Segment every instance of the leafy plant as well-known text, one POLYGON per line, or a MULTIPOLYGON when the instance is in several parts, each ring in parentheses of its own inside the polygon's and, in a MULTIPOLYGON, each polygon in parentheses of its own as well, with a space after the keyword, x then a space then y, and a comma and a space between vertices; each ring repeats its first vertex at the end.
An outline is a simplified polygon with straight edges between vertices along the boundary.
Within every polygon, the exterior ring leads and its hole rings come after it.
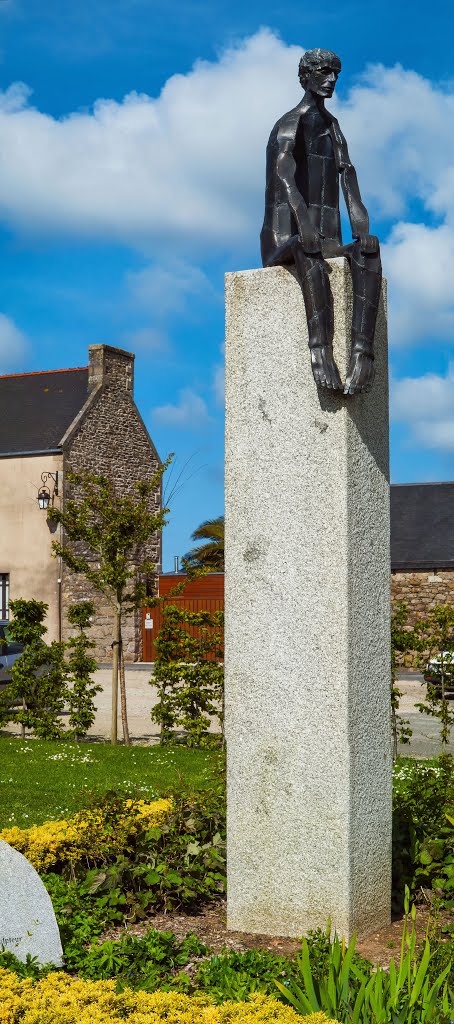
POLYGON ((392 958, 388 972, 379 966, 372 971, 369 964, 363 968, 354 962, 355 938, 347 945, 335 936, 330 948, 329 962, 322 977, 316 978, 312 969, 310 949, 307 940, 303 940, 301 955, 297 958, 297 977, 290 976, 285 983, 275 981, 281 996, 301 1014, 322 1011, 345 1024, 436 1024, 448 1024, 453 1005, 454 994, 449 987, 451 964, 447 965, 434 981, 430 976, 431 947, 427 938, 421 957, 416 952, 415 907, 411 912, 411 928, 408 930, 409 893, 407 888, 405 908, 406 914, 398 965, 392 958))
POLYGON ((224 515, 204 522, 191 534, 191 540, 204 542, 188 551, 184 560, 190 565, 207 569, 212 572, 222 572, 224 568, 224 515))
POLYGON ((101 688, 93 683, 90 675, 98 666, 88 652, 92 646, 85 631, 95 608, 90 602, 82 602, 69 608, 68 620, 79 627, 79 633, 66 643, 56 641, 46 644, 44 640, 46 629, 44 622, 48 606, 40 601, 19 599, 11 602, 13 618, 8 630, 11 638, 24 646, 24 651, 12 666, 12 681, 0 695, 0 722, 14 721, 21 724, 23 738, 28 727, 36 737, 43 739, 58 739, 69 734, 78 739, 85 735, 95 717, 93 698, 101 688), (66 705, 69 705, 69 731, 64 729, 61 717, 66 705), (65 652, 69 650, 69 659, 65 660, 65 652))
POLYGON ((286 977, 290 969, 290 961, 286 958, 264 950, 250 950, 242 953, 233 952, 216 955, 207 960, 199 969, 194 983, 209 994, 218 1004, 226 1000, 237 1001, 245 1000, 253 993, 258 992, 266 994, 275 994, 275 981, 286 977))
POLYGON ((56 969, 54 964, 40 965, 37 958, 27 954, 25 962, 18 959, 11 951, 0 948, 0 969, 2 968, 11 971, 21 978, 29 978, 36 980, 45 977, 56 969))
POLYGON ((95 719, 95 712, 94 699, 95 695, 102 690, 101 686, 94 684, 92 673, 96 671, 97 661, 89 652, 95 645, 90 641, 86 631, 90 628, 94 613, 94 604, 89 601, 82 601, 70 606, 67 613, 69 623, 79 628, 79 633, 67 641, 66 648, 69 653, 67 662, 68 676, 68 682, 69 726, 76 741, 86 734, 95 719))
POLYGON ((183 730, 188 746, 200 746, 207 741, 211 717, 217 717, 221 725, 223 720, 223 688, 224 674, 222 661, 223 657, 223 611, 211 613, 204 611, 195 613, 168 603, 163 609, 163 624, 156 641, 156 657, 153 677, 150 682, 157 687, 159 699, 151 714, 152 719, 161 726, 161 743, 168 742, 175 738, 175 730, 183 730))
POLYGON ((429 658, 437 658, 437 673, 440 677, 440 689, 432 685, 428 685, 427 700, 416 705, 420 711, 438 719, 440 723, 440 737, 442 752, 446 752, 452 726, 454 725, 454 712, 451 708, 447 698, 446 687, 448 679, 452 680, 454 672, 454 609, 450 604, 435 607, 426 618, 417 621, 415 628, 420 640, 420 647, 424 652, 419 658, 419 665, 424 671, 428 653, 429 658))
POLYGON ((77 965, 77 972, 82 977, 94 980, 114 978, 117 982, 117 988, 121 989, 126 985, 134 989, 140 989, 151 992, 157 989, 187 991, 193 988, 189 976, 181 970, 191 962, 207 953, 207 947, 191 932, 179 942, 171 931, 160 932, 152 928, 141 937, 125 934, 119 939, 91 945, 89 949, 82 954, 77 965))
POLYGON ((64 644, 54 641, 47 645, 43 639, 46 632, 44 621, 48 606, 42 601, 18 599, 10 602, 13 618, 9 626, 9 632, 12 639, 24 646, 24 651, 12 665, 11 682, 0 694, 0 724, 13 721, 20 724, 23 739, 27 728, 36 736, 43 739, 57 739, 64 733, 60 718, 64 709, 66 693, 66 670, 64 660, 64 644))
POLYGON ((191 795, 174 793, 172 810, 163 823, 138 833, 124 845, 124 853, 110 856, 107 849, 102 862, 85 874, 82 890, 88 894, 110 894, 113 901, 116 893, 126 897, 127 906, 122 908, 124 918, 131 921, 145 917, 152 908, 168 910, 179 908, 194 909, 224 894, 226 885, 225 870, 225 816, 223 794, 218 786, 214 792, 191 795))
POLYGON ((415 863, 416 867, 413 878, 415 886, 427 886, 431 888, 437 897, 442 898, 444 909, 449 910, 454 910, 454 819, 446 814, 446 826, 440 830, 436 838, 425 837, 416 847, 415 863))
POLYGON ((116 901, 116 905, 112 907, 106 898, 87 897, 79 882, 65 879, 61 876, 53 873, 41 877, 51 897, 60 932, 66 968, 71 971, 77 971, 86 954, 86 948, 108 927, 119 925, 122 919, 122 911, 120 901, 116 901))
POLYGON ((416 650, 419 645, 419 639, 416 633, 408 626, 408 612, 407 605, 403 602, 398 602, 393 608, 391 618, 391 718, 394 759, 398 756, 398 743, 406 744, 410 742, 412 732, 408 719, 404 719, 398 714, 400 698, 403 692, 397 687, 396 682, 400 655, 416 650))
POLYGON ((449 905, 452 895, 451 875, 453 832, 449 819, 450 812, 454 806, 454 766, 451 757, 441 757, 433 763, 404 762, 396 767, 394 775, 393 820, 393 891, 394 909, 400 909, 406 884, 415 893, 419 887, 434 885, 436 894, 449 905))
POLYGON ((117 724, 116 699, 119 685, 124 742, 129 744, 122 636, 122 622, 125 609, 141 607, 147 595, 147 583, 156 571, 148 552, 151 538, 164 527, 168 510, 156 507, 155 498, 163 474, 169 463, 170 458, 157 470, 152 479, 134 482, 129 493, 119 492, 112 479, 84 472, 66 472, 66 484, 68 491, 64 509, 54 506, 48 510, 48 521, 62 525, 66 542, 52 541, 52 554, 59 557, 70 570, 85 577, 95 590, 104 594, 112 604, 114 615, 112 682, 113 706, 112 710, 111 739, 114 745, 117 741, 117 724))
MULTIPOLYGON (((197 994, 190 996, 176 991, 142 992, 135 993, 129 988, 119 992, 114 991, 111 982, 76 979, 64 974, 34 980, 18 978, 10 971, 0 970, 0 1003, 5 1021, 28 1021, 37 1024, 72 1024, 76 1022, 103 1024, 116 1024, 126 1020, 131 1024, 159 1023, 166 1024, 225 1024, 290 1024, 297 1021, 294 1011, 271 997, 255 994, 246 1003, 227 1003, 217 1008, 207 994, 197 994)), ((320 1014, 303 1019, 302 1024, 337 1024, 320 1014)))

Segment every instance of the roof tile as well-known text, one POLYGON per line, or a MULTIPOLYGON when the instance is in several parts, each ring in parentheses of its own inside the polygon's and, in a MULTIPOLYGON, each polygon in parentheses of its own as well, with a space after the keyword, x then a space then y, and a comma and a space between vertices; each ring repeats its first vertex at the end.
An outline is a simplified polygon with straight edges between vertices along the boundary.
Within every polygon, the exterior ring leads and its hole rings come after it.
POLYGON ((52 451, 58 448, 61 439, 88 398, 88 367, 74 369, 49 371, 5 376, 0 377, 0 455, 52 451))

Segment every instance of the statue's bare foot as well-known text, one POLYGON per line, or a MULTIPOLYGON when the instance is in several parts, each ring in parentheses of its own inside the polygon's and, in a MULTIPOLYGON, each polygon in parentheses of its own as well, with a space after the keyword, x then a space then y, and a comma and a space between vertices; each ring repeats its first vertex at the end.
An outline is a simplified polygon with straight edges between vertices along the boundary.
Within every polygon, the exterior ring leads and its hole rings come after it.
POLYGON ((311 362, 313 375, 314 379, 318 386, 332 390, 343 391, 343 386, 337 366, 334 360, 332 348, 328 345, 322 345, 311 348, 311 362))
POLYGON ((374 376, 374 356, 363 351, 353 350, 351 356, 344 391, 344 395, 354 395, 368 390, 372 383, 374 376))

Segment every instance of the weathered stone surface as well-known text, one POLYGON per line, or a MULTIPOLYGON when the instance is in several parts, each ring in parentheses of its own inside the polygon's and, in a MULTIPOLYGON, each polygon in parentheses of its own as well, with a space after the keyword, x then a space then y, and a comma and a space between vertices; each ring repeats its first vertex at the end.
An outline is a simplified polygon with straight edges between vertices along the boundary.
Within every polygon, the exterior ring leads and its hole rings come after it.
MULTIPOLYGON (((70 469, 77 472, 82 470, 110 477, 115 481, 119 493, 131 491, 134 481, 151 480, 159 466, 159 458, 133 400, 134 355, 108 346, 94 345, 89 348, 90 359, 89 382, 92 389, 92 399, 64 440, 64 474, 70 469)), ((112 656, 113 609, 107 598, 95 591, 82 575, 77 575, 62 565, 62 603, 64 608, 77 601, 92 600, 97 608, 89 638, 95 643, 94 656, 101 662, 110 661, 112 656)), ((142 611, 137 609, 125 613, 123 628, 123 649, 127 662, 141 659, 142 611)), ((147 544, 144 554, 154 562, 159 572, 161 561, 161 538, 157 533, 147 544)), ((159 485, 150 500, 150 510, 157 511, 160 506, 161 495, 159 485)), ((76 632, 63 615, 63 639, 66 640, 76 632)), ((65 500, 70 493, 65 483, 65 500)), ((150 581, 151 586, 156 589, 156 581, 150 581)))
POLYGON ((25 963, 27 953, 36 958, 41 965, 49 963, 61 966, 62 960, 62 949, 59 932, 51 900, 38 874, 26 858, 4 841, 0 840, 0 947, 12 952, 19 959, 25 963))
MULTIPOLYGON (((431 571, 397 571, 392 574, 391 581, 391 602, 393 608, 402 601, 407 606, 407 621, 409 626, 413 626, 419 619, 426 617, 439 605, 454 604, 454 570, 448 570, 435 569, 431 571)), ((424 652, 408 652, 397 656, 397 664, 411 667, 420 668, 420 656, 429 658, 432 652, 428 649, 424 652)))
POLYGON ((409 614, 409 624, 413 624, 419 617, 426 616, 439 604, 454 604, 454 571, 437 569, 430 571, 397 571, 392 574, 391 583, 391 597, 393 604, 402 601, 406 603, 409 614))
MULTIPOLYGON (((338 933, 367 932, 388 922, 390 915, 391 823, 391 745, 390 741, 388 397, 386 316, 382 301, 376 332, 376 378, 371 393, 351 399, 319 395, 312 379, 303 299, 296 279, 284 268, 227 274, 226 402, 226 729, 228 760, 228 923, 230 928, 274 934, 298 935, 331 919, 338 933)), ((341 373, 345 376, 351 321, 351 287, 348 263, 341 259, 330 261, 335 313, 335 353, 341 373)))

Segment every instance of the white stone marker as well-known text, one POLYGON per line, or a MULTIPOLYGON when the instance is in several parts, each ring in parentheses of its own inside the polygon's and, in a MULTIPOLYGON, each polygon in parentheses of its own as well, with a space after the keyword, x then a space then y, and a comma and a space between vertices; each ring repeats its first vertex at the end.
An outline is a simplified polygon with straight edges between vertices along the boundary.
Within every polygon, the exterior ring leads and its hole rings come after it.
MULTIPOLYGON (((387 344, 386 315, 382 298, 376 329, 376 379, 369 394, 346 398, 320 395, 312 378, 303 298, 295 276, 282 267, 226 275, 226 577, 225 687, 228 766, 228 928, 294 937, 328 922, 347 939, 355 929, 362 934, 389 923, 391 878, 390 599, 387 344)), ((351 287, 348 263, 342 258, 329 261, 335 310, 334 352, 343 379, 350 345, 351 287)))
POLYGON ((0 840, 0 947, 11 952, 24 963, 28 954, 36 958, 41 965, 50 963, 60 967, 62 962, 62 949, 59 931, 50 897, 38 874, 28 860, 4 841, 0 840))

